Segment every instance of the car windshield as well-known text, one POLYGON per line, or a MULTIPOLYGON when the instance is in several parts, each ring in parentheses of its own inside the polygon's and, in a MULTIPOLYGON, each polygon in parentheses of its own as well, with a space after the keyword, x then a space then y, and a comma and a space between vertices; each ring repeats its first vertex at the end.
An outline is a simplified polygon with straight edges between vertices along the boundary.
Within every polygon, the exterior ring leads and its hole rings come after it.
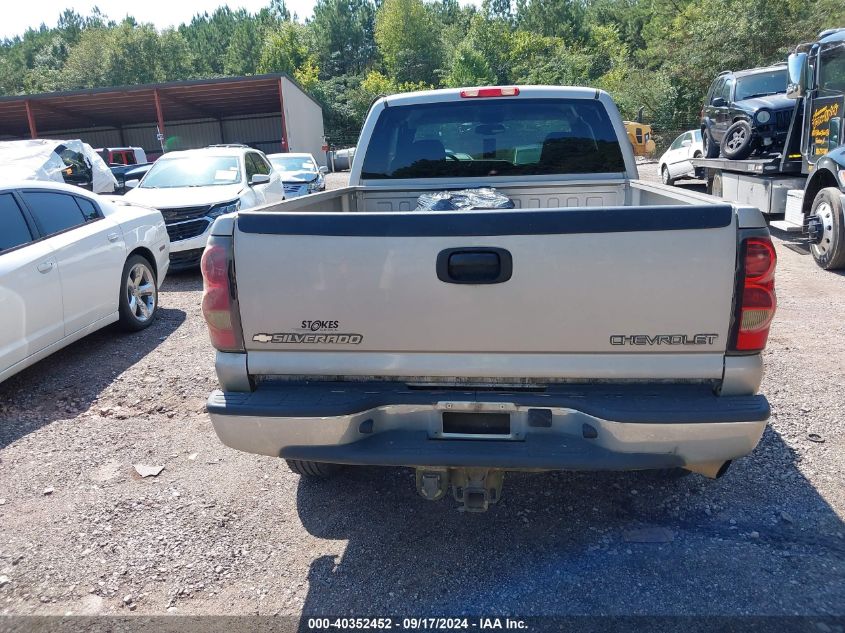
POLYGON ((140 186, 142 188, 159 188, 198 187, 235 184, 241 181, 241 173, 238 158, 234 156, 187 156, 183 157, 159 159, 149 171, 140 186))
POLYGON ((787 75, 786 68, 780 69, 753 74, 738 78, 736 88, 735 97, 735 101, 739 101, 750 98, 781 93, 786 93, 787 75))
POLYGON ((307 171, 314 172, 316 171, 316 167, 311 159, 306 157, 270 157, 270 160, 273 166, 276 170, 284 172, 297 171, 307 171))
POLYGON ((483 177, 501 175, 526 175, 624 172, 624 161, 618 139, 603 104, 594 100, 566 99, 515 99, 472 100, 389 107, 379 115, 363 164, 362 177, 374 179, 483 177))

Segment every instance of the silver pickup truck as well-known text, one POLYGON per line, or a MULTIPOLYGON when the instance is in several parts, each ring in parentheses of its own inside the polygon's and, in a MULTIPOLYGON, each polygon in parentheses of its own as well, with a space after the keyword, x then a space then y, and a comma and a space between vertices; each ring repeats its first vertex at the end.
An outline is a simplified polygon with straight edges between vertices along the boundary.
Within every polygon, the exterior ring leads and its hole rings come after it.
POLYGON ((770 413, 766 398, 757 394, 762 374, 761 356, 775 308, 774 280, 775 254, 762 216, 756 209, 726 204, 715 198, 638 180, 634 157, 620 116, 609 95, 591 88, 529 87, 425 91, 382 98, 373 105, 362 130, 348 187, 218 218, 203 259, 203 310, 217 355, 216 367, 221 389, 210 394, 208 410, 219 439, 234 449, 285 458, 295 472, 324 478, 345 464, 415 467, 418 492, 430 500, 440 499, 450 491, 466 510, 481 511, 500 499, 504 471, 684 469, 715 478, 757 445, 770 413), (512 201, 512 209, 416 210, 420 194, 469 187, 492 187, 512 201))

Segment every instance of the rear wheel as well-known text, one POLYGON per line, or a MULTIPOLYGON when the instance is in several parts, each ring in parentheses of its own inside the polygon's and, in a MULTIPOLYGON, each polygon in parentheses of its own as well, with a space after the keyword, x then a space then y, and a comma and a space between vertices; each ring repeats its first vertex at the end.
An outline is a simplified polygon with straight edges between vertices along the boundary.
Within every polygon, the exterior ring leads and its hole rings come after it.
MULTIPOLYGON (((705 172, 704 168, 696 167, 693 172, 695 179, 703 179, 705 176, 705 172)), ((702 152, 696 151, 694 154, 693 159, 698 159, 702 158, 702 152)))
POLYGON ((832 187, 822 189, 816 196, 811 209, 809 220, 810 236, 811 241, 810 250, 817 264, 825 270, 836 270, 845 268, 845 218, 839 189, 832 187))
POLYGON ((341 469, 340 465, 336 464, 306 461, 300 460, 285 460, 291 471, 303 477, 311 479, 323 480, 328 479, 335 475, 341 469))
POLYGON ((702 133, 702 139, 705 158, 717 158, 719 155, 719 145, 715 142, 709 129, 705 128, 702 133))
POLYGON ((733 160, 742 160, 748 157, 752 152, 753 148, 752 144, 753 136, 751 125, 746 120, 740 120, 733 123, 726 132, 721 147, 722 154, 727 158, 733 160))
POLYGON ((671 178, 667 165, 663 165, 661 169, 661 179, 663 184, 668 185, 674 185, 674 179, 671 178))
POLYGON ((128 331, 139 331, 151 325, 158 310, 157 291, 157 282, 154 268, 147 259, 139 255, 133 255, 127 259, 122 272, 119 301, 119 323, 122 328, 128 331))
POLYGON ((722 181, 722 177, 721 173, 717 172, 713 176, 708 182, 707 193, 716 197, 722 197, 723 187, 722 181))

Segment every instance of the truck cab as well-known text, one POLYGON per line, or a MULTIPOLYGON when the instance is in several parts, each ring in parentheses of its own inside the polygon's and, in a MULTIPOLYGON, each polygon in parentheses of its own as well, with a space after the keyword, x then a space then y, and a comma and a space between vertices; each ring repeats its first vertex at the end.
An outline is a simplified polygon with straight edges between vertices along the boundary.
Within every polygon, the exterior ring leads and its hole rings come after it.
POLYGON ((145 150, 139 147, 117 147, 113 148, 98 148, 96 151, 110 167, 119 166, 131 166, 144 164, 148 162, 145 150))
MULTIPOLYGON (((801 123, 792 127, 795 137, 788 158, 795 158, 800 154, 802 173, 808 177, 800 203, 800 219, 810 243, 810 249, 817 263, 825 269, 838 269, 845 268, 845 171, 845 147, 843 143, 843 114, 845 110, 845 28, 821 32, 818 41, 800 45, 789 58, 789 80, 787 95, 796 100, 795 120, 801 123)), ((799 217, 794 211, 792 219, 794 223, 799 217)))

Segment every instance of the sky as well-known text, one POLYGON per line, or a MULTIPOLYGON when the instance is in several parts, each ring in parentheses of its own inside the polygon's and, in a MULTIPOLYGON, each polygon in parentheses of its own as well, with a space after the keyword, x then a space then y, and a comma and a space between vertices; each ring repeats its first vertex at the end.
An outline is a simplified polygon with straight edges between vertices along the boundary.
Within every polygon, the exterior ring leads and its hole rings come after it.
MULTIPOLYGON (((197 13, 207 12, 211 13, 218 6, 227 4, 233 9, 244 8, 253 13, 265 6, 269 5, 269 0, 143 0, 139 2, 127 2, 123 0, 37 0, 33 2, 23 2, 19 5, 9 0, 5 0, 3 8, 3 17, 0 21, 0 39, 22 35, 28 27, 37 28, 43 22, 49 27, 54 27, 61 13, 67 8, 73 8, 82 15, 88 15, 93 7, 97 5, 108 18, 119 21, 129 13, 141 23, 151 22, 159 29, 175 26, 188 21, 197 13)), ((301 19, 311 16, 315 0, 286 0, 286 5, 289 11, 296 14, 301 19)), ((480 4, 480 0, 460 0, 462 4, 480 4)))

